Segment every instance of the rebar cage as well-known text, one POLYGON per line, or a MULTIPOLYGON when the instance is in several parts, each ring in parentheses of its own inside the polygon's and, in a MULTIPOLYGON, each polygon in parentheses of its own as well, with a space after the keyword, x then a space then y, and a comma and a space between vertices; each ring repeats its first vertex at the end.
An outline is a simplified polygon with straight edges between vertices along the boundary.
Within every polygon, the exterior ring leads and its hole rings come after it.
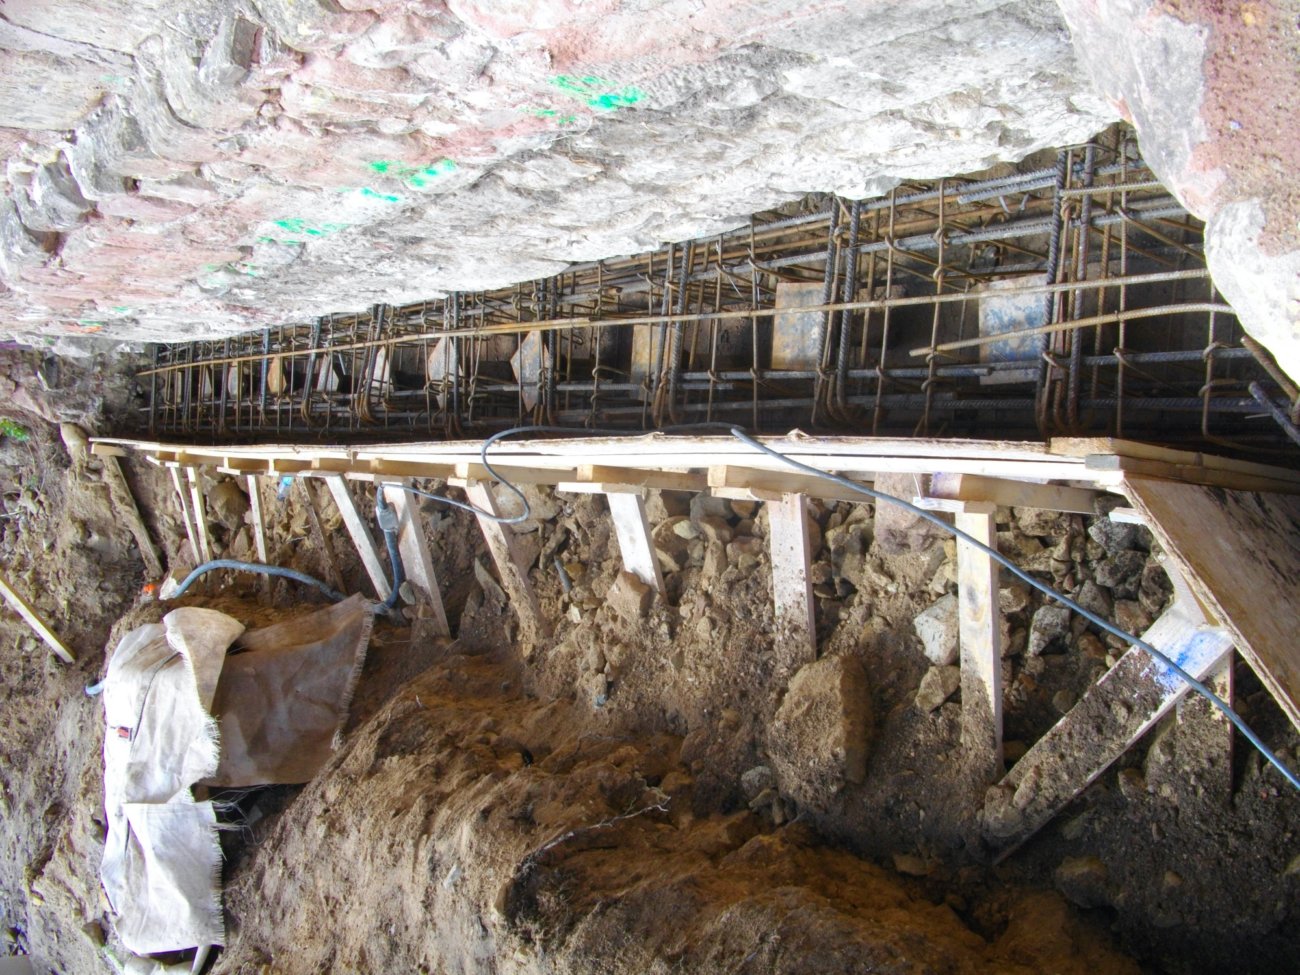
POLYGON ((752 219, 746 228, 629 257, 582 264, 546 280, 267 329, 242 336, 155 347, 153 368, 143 371, 149 433, 198 440, 354 440, 477 437, 524 422, 592 429, 660 430, 727 421, 760 431, 806 430, 912 436, 1044 437, 1090 433, 1272 453, 1292 445, 1285 437, 1296 411, 1285 376, 1244 332, 1208 277, 1202 227, 1157 180, 1139 156, 1131 130, 1119 126, 1088 144, 1059 150, 1052 165, 1019 172, 904 184, 882 198, 861 202, 817 195, 752 219))

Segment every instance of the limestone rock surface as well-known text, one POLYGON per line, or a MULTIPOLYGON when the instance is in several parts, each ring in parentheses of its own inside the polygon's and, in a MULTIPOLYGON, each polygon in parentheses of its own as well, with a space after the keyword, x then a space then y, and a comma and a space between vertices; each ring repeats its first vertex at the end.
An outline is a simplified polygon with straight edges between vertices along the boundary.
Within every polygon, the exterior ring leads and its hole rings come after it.
POLYGON ((1050 0, 910 0, 897 4, 825 5, 783 0, 644 0, 418 3, 306 0, 7 1, 0 12, 0 130, 3 253, 0 257, 0 320, 12 336, 87 335, 122 341, 212 336, 547 276, 573 261, 606 258, 735 227, 752 213, 818 190, 859 197, 881 193, 901 180, 963 173, 1092 136, 1116 115, 1081 76, 1063 19, 1050 0))

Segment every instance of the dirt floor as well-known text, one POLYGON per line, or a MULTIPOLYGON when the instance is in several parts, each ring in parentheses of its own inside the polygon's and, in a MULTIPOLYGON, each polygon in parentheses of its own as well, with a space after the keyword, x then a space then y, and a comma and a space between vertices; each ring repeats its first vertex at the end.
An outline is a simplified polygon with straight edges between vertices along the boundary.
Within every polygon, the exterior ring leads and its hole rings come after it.
MULTIPOLYGON (((552 636, 527 645, 472 518, 422 501, 455 641, 432 637, 427 615, 410 606, 408 625, 377 624, 344 745, 312 783, 240 795, 224 840, 228 948, 215 959, 216 972, 422 971, 429 972, 1273 972, 1297 969, 1300 953, 1300 799, 1239 740, 1234 749, 1198 703, 1168 717, 1025 846, 995 866, 981 837, 982 790, 972 785, 959 743, 960 699, 922 651, 913 620, 955 590, 953 545, 937 534, 864 505, 814 504, 819 660, 811 663, 772 619, 763 509, 703 496, 652 494, 648 501, 669 598, 648 604, 624 579, 602 499, 537 490, 521 537, 552 636)), ((12 415, 28 436, 0 439, 4 570, 78 653, 75 666, 59 665, 16 617, 0 618, 0 757, 4 806, 0 890, 8 953, 30 953, 44 971, 123 971, 97 878, 102 832, 102 709, 82 689, 98 679, 115 636, 166 610, 141 592, 145 570, 101 479, 98 459, 72 457, 52 421, 71 418, 103 429, 132 404, 121 370, 66 364, 48 392, 12 415)), ((999 514, 999 545, 1036 573, 1138 628, 1160 613, 1170 593, 1149 535, 1105 520, 1010 509, 999 514)), ((1080 619, 1037 617, 1041 599, 1007 583, 1006 731, 1009 761, 1033 744, 1120 655, 1080 619)), ((263 484, 272 559, 354 591, 371 591, 326 491, 263 484)), ((184 601, 217 606, 251 623, 294 612, 318 599, 293 585, 242 578, 184 601)), ((128 476, 171 566, 192 565, 167 472, 131 462, 128 476)), ((252 547, 242 483, 206 484, 217 554, 247 558, 252 547)), ((1236 695, 1243 714, 1294 765, 1300 743, 1246 666, 1238 665, 1236 695)), ((40 360, 14 354, 1 374, 29 383, 40 360)))

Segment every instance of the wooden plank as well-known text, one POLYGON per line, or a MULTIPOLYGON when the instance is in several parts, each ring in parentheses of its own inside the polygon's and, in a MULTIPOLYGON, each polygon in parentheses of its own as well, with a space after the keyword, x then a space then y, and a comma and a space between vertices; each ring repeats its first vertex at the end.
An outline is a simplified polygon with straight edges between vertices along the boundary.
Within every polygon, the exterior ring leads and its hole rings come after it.
POLYGON ((1118 523, 1131 524, 1145 526, 1146 522, 1145 518, 1135 509, 1130 507, 1118 507, 1111 510, 1107 516, 1110 521, 1118 523))
POLYGON ((391 584, 383 563, 376 541, 367 524, 362 518, 345 479, 336 475, 324 478, 339 513, 371 581, 379 600, 386 601, 391 593, 391 584))
POLYGON ((10 608, 20 615, 28 625, 55 654, 66 663, 75 663, 75 657, 59 638, 41 618, 32 605, 13 589, 5 577, 0 574, 0 593, 10 608))
POLYGON ((1100 493, 1094 490, 1059 485, 1043 484, 971 475, 939 473, 932 478, 929 493, 931 497, 953 500, 984 501, 1009 507, 1023 507, 1091 515, 1094 511, 1093 503, 1100 493))
POLYGON ((196 566, 203 561, 193 523, 187 492, 181 481, 179 468, 174 465, 168 468, 174 489, 176 493, 181 510, 182 517, 191 553, 196 566))
POLYGON ((807 496, 797 493, 785 493, 779 499, 768 503, 769 535, 773 597, 777 622, 787 628, 792 639, 808 662, 816 659, 817 648, 814 605, 811 578, 811 550, 807 516, 807 496))
POLYGON ((787 494, 797 494, 829 500, 839 500, 871 504, 871 498, 838 484, 813 476, 790 471, 762 471, 730 465, 713 465, 708 468, 707 481, 713 494, 738 500, 762 500, 775 501, 787 494))
POLYGON ((456 463, 455 468, 455 478, 468 481, 496 481, 504 479, 516 484, 553 485, 562 481, 579 481, 576 468, 543 468, 513 465, 505 462, 498 464, 493 460, 494 473, 481 463, 456 463))
MULTIPOLYGON (((251 474, 246 476, 247 491, 250 502, 250 519, 252 526, 256 554, 259 562, 263 564, 269 564, 269 559, 260 483, 260 478, 256 475, 251 474)), ((262 575, 261 585, 264 596, 270 598, 272 586, 271 576, 262 575)))
POLYGON ((231 457, 224 457, 222 463, 216 468, 221 472, 237 477, 258 474, 266 474, 269 470, 269 463, 265 460, 254 460, 231 457))
POLYGON ((373 458, 367 461, 358 461, 364 465, 365 473, 396 478, 421 478, 445 480, 455 475, 455 466, 451 464, 399 461, 380 458, 373 458))
POLYGON ((1199 467, 1274 480, 1300 482, 1300 470, 1199 452, 1181 450, 1136 442, 1103 438, 1053 438, 1050 442, 1050 451, 1055 455, 1086 458, 1091 455, 1114 455, 1128 459, 1153 461, 1180 466, 1199 467))
POLYGON ((1208 612, 1232 632, 1236 645, 1296 727, 1300 730, 1300 644, 1296 640, 1296 601, 1300 588, 1300 498, 1293 495, 1256 494, 1128 477, 1125 491, 1208 612))
POLYGON ((561 493, 600 494, 620 494, 644 497, 648 489, 644 487, 619 483, 599 482, 583 482, 563 481, 554 485, 554 491, 561 493))
POLYGON ((120 446, 105 442, 96 441, 91 445, 90 450, 91 454, 100 457, 114 457, 118 458, 127 456, 127 450, 120 446))
POLYGON ((405 577, 415 591, 419 600, 432 609, 435 635, 450 636, 450 631, 416 498, 399 488, 386 486, 384 490, 386 500, 392 505, 398 518, 398 541, 405 577))
MULTIPOLYGON (((984 824, 986 839, 1003 857, 1033 835, 1167 713, 1188 691, 1188 685, 1166 666, 1135 646, 1045 735, 1020 760, 986 798, 984 824)), ((1234 637, 1225 629, 1209 625, 1194 604, 1178 599, 1143 635, 1143 639, 1168 655, 1199 680, 1216 669, 1231 650, 1234 637)))
MULTIPOLYGON (((988 785, 1002 774, 1002 679, 998 574, 1000 567, 988 554, 958 538, 957 553, 962 713, 962 743, 968 758, 988 785)), ((962 512, 955 515, 955 526, 989 547, 996 548, 997 534, 994 514, 990 512, 962 512)))
MULTIPOLYGON (((542 614, 528 575, 528 566, 524 563, 512 528, 479 514, 478 522, 498 571, 503 588, 520 621, 528 640, 534 640, 549 635, 551 629, 542 614)), ((479 481, 467 483, 464 489, 471 504, 485 512, 495 515, 501 514, 495 498, 487 484, 479 481)))
POLYGON ((665 490, 700 491, 708 487, 706 474, 698 472, 665 471, 615 467, 607 465, 584 464, 577 467, 577 481, 582 482, 603 482, 665 490))
POLYGON ((625 568, 660 594, 664 594, 666 589, 652 539, 646 511, 644 498, 639 494, 629 493, 613 493, 606 495, 625 568))
POLYGON ((189 486, 194 523, 195 534, 198 540, 198 548, 204 562, 213 560, 213 553, 210 535, 206 515, 205 501, 202 493, 198 470, 192 466, 186 466, 185 470, 189 486))
POLYGON ((148 578, 155 582, 163 577, 164 571, 161 559, 144 523, 134 496, 121 468, 118 457, 113 455, 102 455, 101 462, 114 510, 126 520, 128 529, 135 540, 145 566, 148 578))
POLYGON ((1235 490, 1290 494, 1300 494, 1300 482, 1288 479, 1282 479, 1194 465, 1181 465, 1158 461, 1129 458, 1117 455, 1089 455, 1085 461, 1088 470, 1101 474, 1109 472, 1122 472, 1126 477, 1135 476, 1160 479, 1187 484, 1211 486, 1235 490))

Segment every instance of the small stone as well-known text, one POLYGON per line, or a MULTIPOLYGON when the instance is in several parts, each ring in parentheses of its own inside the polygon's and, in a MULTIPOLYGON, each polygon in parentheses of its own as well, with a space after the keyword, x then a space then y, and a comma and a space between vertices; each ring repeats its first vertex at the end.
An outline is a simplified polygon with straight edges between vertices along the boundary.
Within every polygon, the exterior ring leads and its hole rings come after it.
POLYGON ((732 512, 740 519, 752 519, 755 515, 758 509, 757 501, 731 500, 729 506, 732 512))
POLYGON ((700 491, 692 496, 689 505, 689 516, 692 522, 698 526, 701 520, 706 517, 714 517, 725 520, 731 516, 730 502, 726 499, 718 498, 700 491))
POLYGON ((747 801, 752 801, 765 790, 773 788, 775 784, 775 777, 770 767, 763 765, 750 768, 741 775, 740 782, 742 790, 746 797, 747 801))
POLYGON ((961 681, 960 667, 954 666, 936 666, 928 669, 921 681, 915 697, 915 704, 918 709, 926 713, 934 712, 959 689, 961 681))
POLYGON ((1141 576, 1146 564, 1146 558, 1143 553, 1135 551, 1122 551, 1098 563, 1094 572, 1095 581, 1100 585, 1116 591, 1115 595, 1130 598, 1136 597, 1139 589, 1141 576))
POLYGON ((1067 516, 1057 512, 1039 509, 1019 508, 1015 510, 1016 524, 1020 532, 1028 536, 1057 538, 1067 533, 1068 527, 1067 516))
POLYGON ((803 666, 791 679, 782 702, 767 731, 767 751, 782 797, 815 808, 822 808, 847 783, 862 783, 874 725, 871 707, 871 696, 863 668, 855 658, 842 656, 824 657, 803 666))
POLYGON ((1098 517, 1088 529, 1088 536, 1103 548, 1105 552, 1113 556, 1121 552, 1137 548, 1140 526, 1127 523, 1116 522, 1104 517, 1098 517))
POLYGON ((1120 771, 1117 776, 1117 782, 1120 793, 1128 802, 1134 802, 1144 798, 1147 792, 1147 787, 1145 778, 1140 770, 1136 768, 1128 768, 1120 771))
POLYGON ((1076 639, 1075 646, 1080 653, 1098 659, 1103 659, 1106 655, 1105 646, 1097 636, 1088 632, 1084 632, 1076 639))
POLYGON ((1131 634, 1140 635, 1151 626, 1152 620, 1149 614, 1144 610, 1139 602, 1132 600, 1120 600, 1114 604, 1114 617, 1117 626, 1131 634))
POLYGON ((1017 583, 999 589, 999 607, 1002 613, 1015 613, 1025 610, 1029 603, 1029 592, 1028 587, 1022 584, 1017 583))
POLYGON ((707 544, 702 562, 700 582, 705 585, 710 585, 728 566, 725 546, 721 543, 716 541, 712 541, 707 544))
POLYGON ((606 597, 607 602, 618 615, 629 621, 636 621, 644 618, 648 612, 654 597, 654 590, 631 573, 625 571, 620 573, 614 584, 610 589, 606 597))
POLYGON ((1052 698, 1052 706, 1059 714, 1065 714, 1073 708, 1077 700, 1076 696, 1073 691, 1063 689, 1055 693, 1052 698))
POLYGON ((696 523, 701 534, 710 542, 719 542, 723 544, 729 543, 735 535, 731 527, 722 517, 708 515, 700 517, 696 523))
POLYGON ((1066 858, 1053 873, 1056 886, 1065 897, 1077 906, 1084 908, 1107 906, 1111 900, 1108 890, 1109 873, 1105 863, 1095 856, 1066 858))
POLYGON ((1032 657, 1037 657, 1046 651, 1050 646, 1068 633, 1070 625, 1070 612, 1066 607, 1050 606, 1043 606, 1036 611, 1030 625, 1027 653, 1032 657))
POLYGON ((1166 870, 1162 878, 1162 886, 1167 890, 1174 890, 1184 885, 1184 878, 1176 872, 1171 870, 1166 870))
POLYGON ((1092 581, 1088 580, 1084 582, 1074 597, 1075 601, 1083 608, 1103 618, 1110 618, 1114 610, 1113 602, 1109 593, 1092 581))
POLYGON ((1027 744, 1023 741, 1018 739, 1003 742, 1003 754, 1004 762, 1009 766, 1017 762, 1024 756, 1028 749, 1027 744))
POLYGON ((922 858, 913 854, 895 853, 892 858, 894 867, 897 872, 904 875, 918 877, 929 876, 933 871, 933 865, 922 858))
POLYGON ((756 558, 760 558, 764 550, 762 541, 751 536, 737 536, 734 540, 727 544, 727 554, 730 561, 736 562, 743 556, 750 556, 756 558))
POLYGON ((699 537, 700 533, 698 529, 686 518, 676 518, 672 520, 672 532, 679 537, 683 539, 690 540, 699 537))
POLYGON ((1061 825, 1059 831, 1062 837, 1069 841, 1074 841, 1079 839, 1083 835, 1088 824, 1089 818, 1088 813, 1083 813, 1068 820, 1061 825))
POLYGON ((831 568, 829 562, 820 560, 811 565, 809 577, 811 582, 815 585, 819 585, 829 583, 832 577, 831 568))
POLYGON ((956 596, 949 594, 942 597, 913 619, 914 628, 922 643, 925 655, 935 664, 941 666, 951 665, 957 660, 959 649, 958 637, 959 633, 959 604, 956 596))

